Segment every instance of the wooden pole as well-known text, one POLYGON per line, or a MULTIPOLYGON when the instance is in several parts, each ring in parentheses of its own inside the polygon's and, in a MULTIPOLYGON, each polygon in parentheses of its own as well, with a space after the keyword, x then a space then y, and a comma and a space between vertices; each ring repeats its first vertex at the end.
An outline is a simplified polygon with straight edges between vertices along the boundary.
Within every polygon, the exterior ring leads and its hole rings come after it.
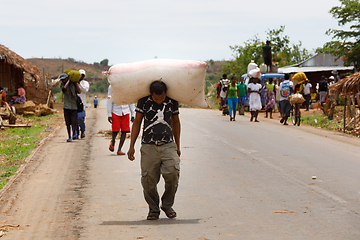
POLYGON ((345 133, 346 118, 346 112, 347 100, 347 96, 345 96, 344 111, 344 119, 343 132, 345 133))
POLYGON ((355 136, 355 132, 356 122, 356 114, 355 99, 355 94, 352 98, 352 101, 354 109, 354 123, 353 132, 353 136, 355 136))

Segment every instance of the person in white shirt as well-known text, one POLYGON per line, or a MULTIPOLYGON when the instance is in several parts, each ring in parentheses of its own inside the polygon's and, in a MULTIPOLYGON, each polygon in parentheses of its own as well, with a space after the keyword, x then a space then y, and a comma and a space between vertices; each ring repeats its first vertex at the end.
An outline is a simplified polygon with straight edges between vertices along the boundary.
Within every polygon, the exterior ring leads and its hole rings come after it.
POLYGON ((311 91, 312 85, 308 79, 306 79, 304 85, 303 83, 304 87, 304 92, 305 104, 304 102, 306 110, 307 111, 309 111, 310 102, 311 98, 311 91))
POLYGON ((89 90, 90 85, 88 81, 84 80, 86 74, 85 70, 81 69, 79 71, 81 74, 82 75, 80 80, 79 83, 79 87, 81 91, 82 92, 77 95, 81 98, 83 105, 83 110, 82 112, 78 112, 77 118, 76 137, 86 138, 85 137, 85 121, 86 113, 85 109, 86 103, 86 94, 89 90), (81 134, 80 136, 80 132, 81 130, 81 134))
POLYGON ((221 103, 221 107, 222 109, 223 105, 227 104, 226 99, 227 91, 230 84, 230 80, 227 79, 227 75, 225 74, 223 74, 223 78, 220 81, 220 90, 221 88, 220 93, 221 103))
POLYGON ((123 105, 118 105, 112 102, 111 97, 111 84, 108 89, 107 108, 108 120, 112 125, 112 140, 110 141, 109 150, 114 153, 115 141, 117 134, 121 131, 120 141, 117 153, 117 155, 125 155, 125 153, 121 151, 121 149, 125 141, 126 137, 126 133, 130 133, 130 113, 131 115, 131 122, 134 122, 135 114, 135 104, 123 105))

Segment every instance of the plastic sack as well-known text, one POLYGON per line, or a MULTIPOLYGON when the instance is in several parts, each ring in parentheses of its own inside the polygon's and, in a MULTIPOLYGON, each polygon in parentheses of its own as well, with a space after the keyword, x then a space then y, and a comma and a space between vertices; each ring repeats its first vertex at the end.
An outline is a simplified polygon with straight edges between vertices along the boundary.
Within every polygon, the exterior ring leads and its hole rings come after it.
POLYGON ((306 77, 305 73, 301 72, 299 72, 295 74, 292 78, 292 79, 297 81, 299 82, 303 81, 307 79, 307 75, 306 77))
POLYGON ((69 77, 70 81, 74 82, 78 82, 79 81, 81 77, 81 73, 79 71, 71 70, 65 70, 64 73, 66 73, 69 77))
POLYGON ((291 95, 288 97, 289 99, 290 104, 302 104, 305 100, 302 94, 295 94, 291 95))
POLYGON ((201 61, 179 60, 153 59, 145 61, 128 63, 117 64, 111 67, 107 73, 109 74, 108 79, 112 89, 112 101, 116 104, 120 105, 136 103, 139 99, 150 95, 150 85, 153 81, 161 79, 167 86, 167 96, 181 103, 192 106, 204 108, 208 107, 205 97, 205 76, 207 67, 207 63, 201 61))
POLYGON ((262 73, 266 73, 267 69, 267 67, 263 62, 260 66, 260 72, 262 73))
POLYGON ((261 72, 260 74, 260 70, 259 68, 255 68, 255 69, 250 70, 248 73, 249 76, 253 78, 260 78, 261 72))
POLYGON ((248 73, 252 70, 258 68, 258 65, 253 61, 255 60, 250 60, 252 61, 248 64, 247 73, 248 73))

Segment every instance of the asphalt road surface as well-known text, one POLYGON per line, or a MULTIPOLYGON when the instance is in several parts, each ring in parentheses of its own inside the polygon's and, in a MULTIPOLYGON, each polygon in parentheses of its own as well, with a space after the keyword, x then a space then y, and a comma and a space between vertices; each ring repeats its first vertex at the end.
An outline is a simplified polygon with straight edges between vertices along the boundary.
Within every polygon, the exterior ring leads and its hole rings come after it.
MULTIPOLYGON (((87 109, 87 123, 86 138, 66 144, 66 131, 64 127, 57 130, 33 156, 21 175, 16 178, 8 189, 1 194, 0 234, 4 234, 1 239, 13 240, 34 239, 182 239, 198 240, 229 239, 360 239, 360 180, 360 141, 356 138, 305 126, 283 126, 276 120, 260 118, 260 123, 249 122, 249 115, 237 116, 236 122, 231 122, 217 110, 189 109, 180 109, 180 118, 182 126, 181 141, 181 176, 174 208, 179 216, 175 219, 168 219, 162 212, 158 221, 146 221, 148 209, 143 197, 140 181, 140 138, 137 142, 135 162, 129 161, 126 156, 118 156, 108 150, 109 138, 102 132, 110 130, 110 125, 107 121, 106 109, 87 109)), ((161 179, 158 192, 162 193, 164 184, 161 179)), ((128 138, 122 151, 127 151, 129 144, 128 138)))

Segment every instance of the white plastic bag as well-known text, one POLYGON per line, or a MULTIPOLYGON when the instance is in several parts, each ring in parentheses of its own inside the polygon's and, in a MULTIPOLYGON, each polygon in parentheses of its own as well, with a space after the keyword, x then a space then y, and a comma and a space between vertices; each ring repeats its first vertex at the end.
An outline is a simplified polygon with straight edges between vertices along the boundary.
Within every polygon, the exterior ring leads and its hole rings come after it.
POLYGON ((154 59, 145 61, 119 64, 112 66, 108 72, 108 80, 111 85, 112 91, 112 101, 117 104, 120 105, 136 103, 141 98, 150 95, 150 85, 153 81, 161 79, 168 87, 167 96, 176 100, 181 103, 197 107, 206 108, 208 105, 205 99, 205 78, 207 63, 200 61, 178 60, 154 59))

